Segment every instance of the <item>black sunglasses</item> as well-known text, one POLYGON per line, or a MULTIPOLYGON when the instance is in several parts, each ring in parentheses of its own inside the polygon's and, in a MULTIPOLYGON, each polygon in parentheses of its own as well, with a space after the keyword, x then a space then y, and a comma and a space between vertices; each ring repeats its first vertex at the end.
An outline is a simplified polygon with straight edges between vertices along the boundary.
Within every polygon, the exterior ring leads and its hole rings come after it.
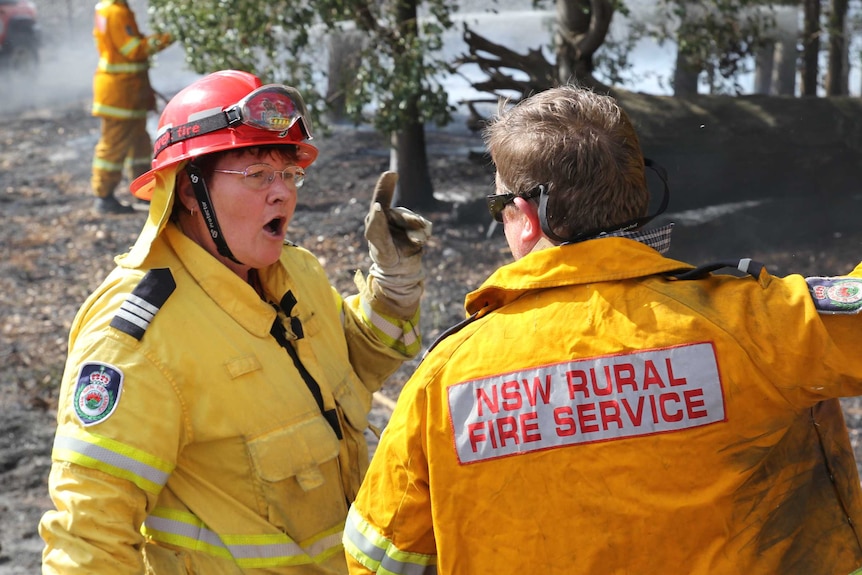
POLYGON ((486 195, 486 201, 488 209, 492 217, 499 223, 503 223, 502 214, 503 209, 509 204, 513 202, 515 198, 520 197, 527 199, 531 199, 540 196, 543 191, 547 188, 546 184, 541 184, 524 193, 520 194, 512 193, 486 195))

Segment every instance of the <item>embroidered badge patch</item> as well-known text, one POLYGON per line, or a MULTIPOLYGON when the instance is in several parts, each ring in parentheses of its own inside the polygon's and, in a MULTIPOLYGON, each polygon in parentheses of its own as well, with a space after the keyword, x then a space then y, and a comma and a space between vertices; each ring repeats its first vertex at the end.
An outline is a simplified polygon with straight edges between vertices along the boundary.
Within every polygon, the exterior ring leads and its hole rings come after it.
POLYGON ((116 409, 120 395, 124 376, 121 370, 109 364, 98 362, 87 362, 82 365, 79 372, 73 397, 75 413, 84 426, 94 425, 107 419, 116 409))
POLYGON ((811 296, 818 311, 824 313, 856 314, 862 310, 862 278, 844 277, 811 277, 806 278, 811 296))

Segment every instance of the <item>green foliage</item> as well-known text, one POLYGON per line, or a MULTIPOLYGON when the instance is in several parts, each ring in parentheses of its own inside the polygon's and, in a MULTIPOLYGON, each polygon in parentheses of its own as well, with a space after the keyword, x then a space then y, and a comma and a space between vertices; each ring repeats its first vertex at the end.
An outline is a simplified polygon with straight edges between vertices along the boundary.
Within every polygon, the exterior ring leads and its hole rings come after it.
POLYGON ((450 121, 452 109, 439 79, 452 72, 449 65, 435 57, 442 43, 441 34, 453 26, 450 17, 455 5, 447 0, 426 0, 422 6, 427 16, 420 20, 416 18, 418 0, 386 0, 382 2, 358 0, 150 0, 150 17, 154 28, 171 32, 184 46, 187 62, 198 74, 224 69, 241 69, 255 73, 265 82, 285 83, 299 88, 316 121, 320 122, 327 105, 323 95, 327 79, 327 36, 345 30, 360 30, 365 38, 356 61, 355 77, 346 96, 346 109, 355 122, 371 121, 377 129, 388 132, 413 121, 432 121, 442 125, 450 121), (376 113, 369 119, 363 113, 371 103, 377 106, 376 113))
POLYGON ((629 23, 631 32, 619 40, 608 36, 599 51, 594 56, 594 65, 596 75, 609 85, 623 85, 627 82, 639 81, 642 76, 633 72, 634 66, 630 59, 632 53, 639 39, 643 37, 644 24, 633 21, 629 23))
POLYGON ((766 0, 660 0, 657 5, 658 24, 651 27, 647 32, 661 42, 673 39, 687 62, 696 70, 705 70, 714 91, 738 90, 737 78, 748 70, 746 65, 760 48, 773 40, 775 25, 773 2, 766 0))
POLYGON ((447 64, 439 62, 425 62, 423 57, 431 48, 428 42, 417 35, 400 37, 397 53, 382 54, 373 47, 365 48, 362 60, 364 64, 361 68, 352 98, 348 98, 348 109, 355 118, 361 117, 361 108, 377 98, 378 106, 375 124, 381 131, 394 131, 407 122, 415 120, 420 122, 433 121, 442 125, 450 120, 450 108, 446 91, 435 81, 441 74, 450 72, 447 64), (408 104, 415 99, 418 103, 419 118, 411 118, 408 104))
MULTIPOLYGON (((782 0, 683 0, 656 0, 652 17, 645 20, 629 20, 627 34, 621 38, 608 37, 594 57, 595 74, 607 83, 622 85, 640 78, 633 72, 629 56, 637 42, 644 37, 652 37, 662 43, 668 41, 676 42, 687 62, 696 69, 705 71, 714 92, 738 90, 738 78, 748 70, 746 66, 758 49, 772 40, 775 24, 772 6, 782 0)), ((631 17, 631 10, 626 0, 609 0, 615 15, 631 17)), ((573 4, 588 14, 592 9, 591 0, 562 0, 573 4)), ((553 9, 556 0, 532 0, 536 8, 553 9)), ((796 0, 784 0, 785 4, 796 0)))

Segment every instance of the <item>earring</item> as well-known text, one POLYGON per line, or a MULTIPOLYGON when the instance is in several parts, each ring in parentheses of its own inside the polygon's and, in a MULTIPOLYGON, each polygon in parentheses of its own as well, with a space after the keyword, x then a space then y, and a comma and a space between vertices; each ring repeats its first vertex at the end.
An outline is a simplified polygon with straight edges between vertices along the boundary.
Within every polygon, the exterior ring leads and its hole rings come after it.
POLYGON ((196 215, 196 209, 194 207, 189 210, 190 215, 193 217, 196 215))

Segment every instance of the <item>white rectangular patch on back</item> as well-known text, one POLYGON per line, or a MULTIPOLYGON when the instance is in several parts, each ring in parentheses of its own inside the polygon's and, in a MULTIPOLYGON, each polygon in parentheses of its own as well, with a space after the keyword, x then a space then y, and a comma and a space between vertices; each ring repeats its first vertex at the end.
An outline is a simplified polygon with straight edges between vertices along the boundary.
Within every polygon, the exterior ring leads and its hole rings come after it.
POLYGON ((693 344, 563 362, 456 384, 448 388, 449 411, 456 450, 461 463, 470 463, 553 448, 684 430, 725 420, 725 403, 714 348, 711 343, 693 344))

